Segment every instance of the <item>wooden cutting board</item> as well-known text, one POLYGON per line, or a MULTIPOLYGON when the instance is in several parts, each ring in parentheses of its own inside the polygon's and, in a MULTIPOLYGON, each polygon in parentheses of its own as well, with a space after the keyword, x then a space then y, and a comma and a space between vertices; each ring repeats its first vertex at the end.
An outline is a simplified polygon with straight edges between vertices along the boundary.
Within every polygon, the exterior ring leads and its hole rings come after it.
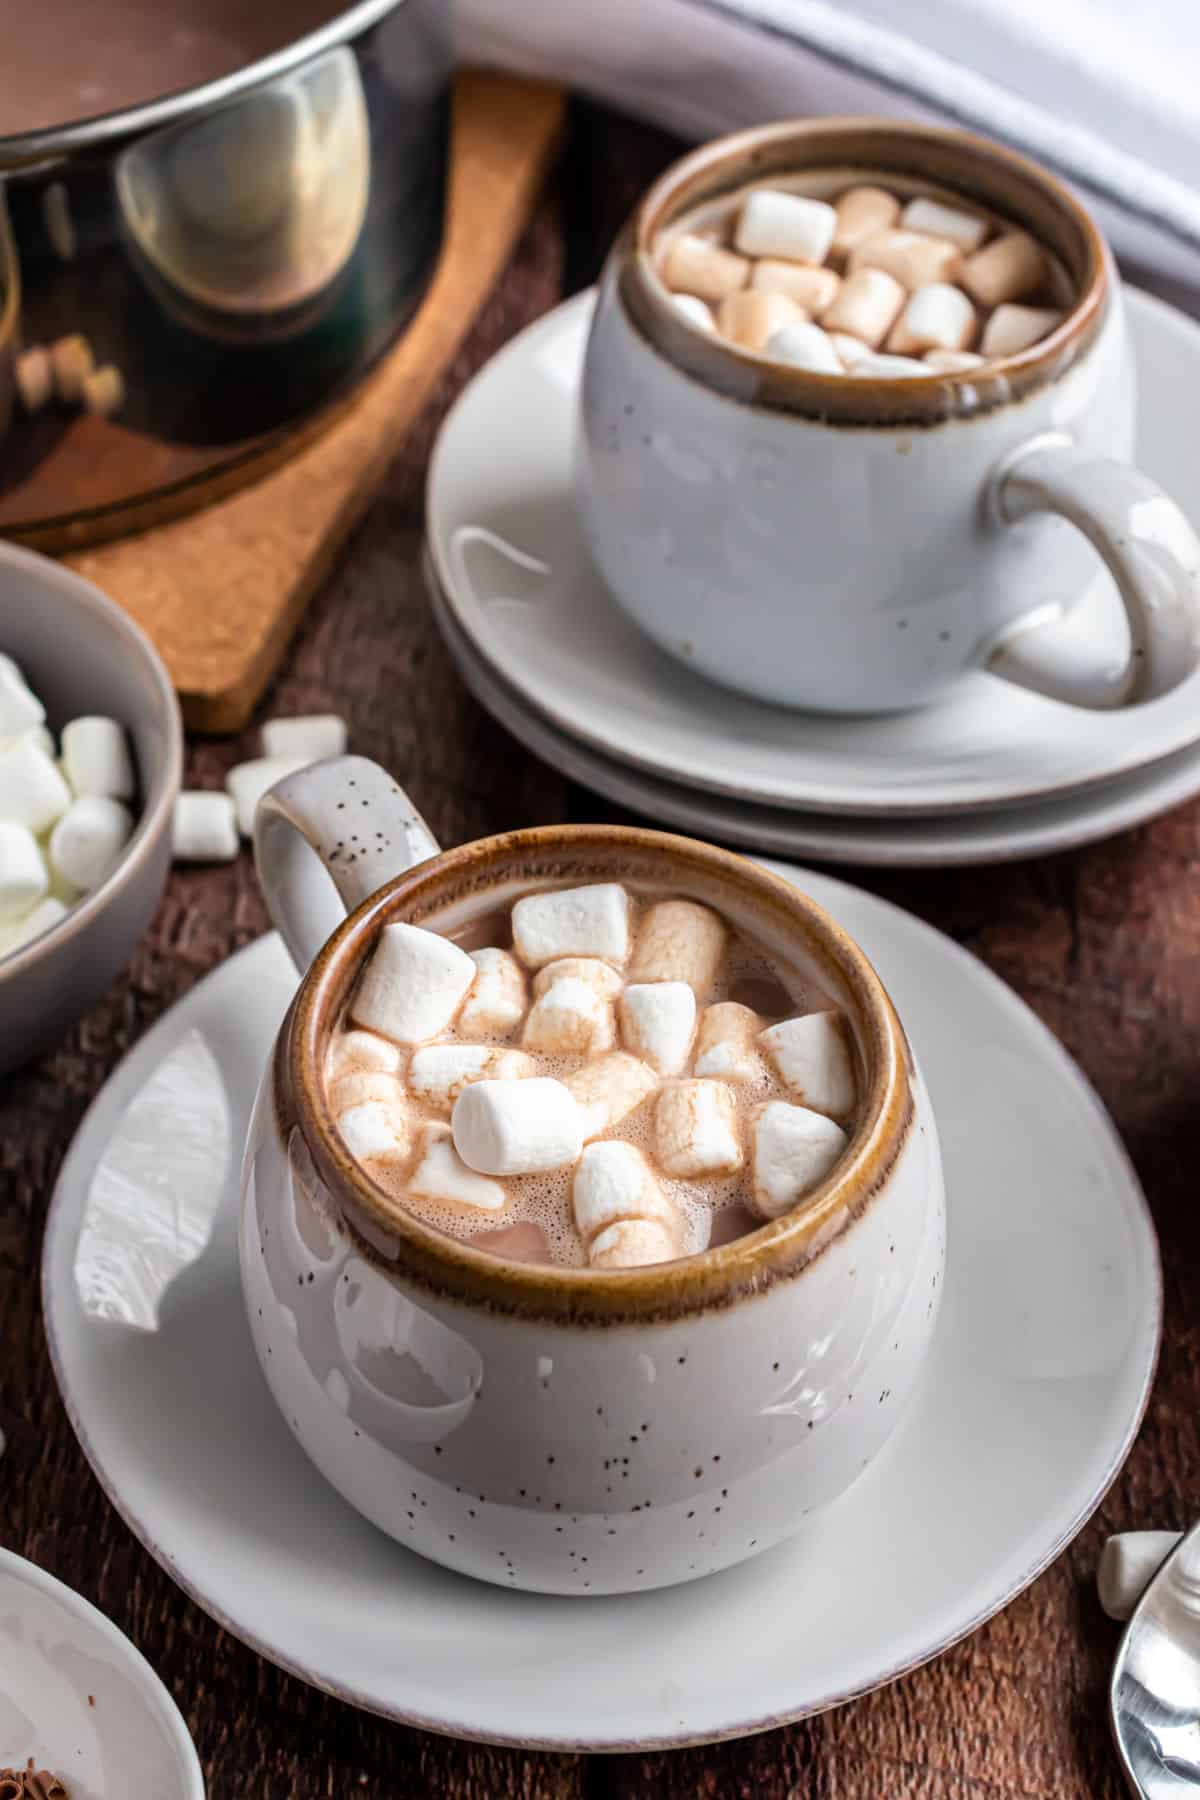
POLYGON ((121 604, 154 640, 173 678, 189 730, 232 733, 243 726, 277 665, 305 608, 370 499, 401 440, 499 277, 538 196, 561 134, 564 105, 561 91, 535 82, 468 71, 456 80, 447 229, 440 262, 427 297, 408 331, 349 402, 343 404, 314 438, 313 428, 273 457, 278 466, 198 512, 123 539, 72 554, 65 560, 121 604))

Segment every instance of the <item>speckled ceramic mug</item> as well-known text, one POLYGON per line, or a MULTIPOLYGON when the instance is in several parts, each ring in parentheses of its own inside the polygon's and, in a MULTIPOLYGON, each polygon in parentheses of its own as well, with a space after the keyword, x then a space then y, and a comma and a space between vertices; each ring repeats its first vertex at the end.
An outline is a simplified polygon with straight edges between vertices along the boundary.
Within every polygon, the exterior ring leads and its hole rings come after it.
POLYGON ((290 777, 261 803, 256 838, 259 869, 274 916, 304 976, 261 1086, 246 1153, 240 1247, 245 1299, 258 1356, 282 1414, 318 1469, 365 1515, 403 1544, 447 1566, 512 1587, 575 1594, 632 1591, 686 1580, 736 1563, 779 1541, 858 1478, 889 1437, 911 1396, 938 1314, 945 1241, 941 1161, 928 1099, 892 1004, 865 956, 821 909, 789 884, 736 855, 682 838, 616 826, 554 826, 506 834, 442 853, 393 780, 363 758, 343 758, 290 777), (817 978, 850 1020, 865 1103, 845 1157, 799 1209, 748 1235, 676 1263, 612 1272, 511 1263, 437 1232, 397 1205, 344 1150, 324 1095, 321 1073, 329 1035, 380 927, 396 920, 451 928, 534 887, 615 879, 691 897, 714 907, 766 949, 817 978))

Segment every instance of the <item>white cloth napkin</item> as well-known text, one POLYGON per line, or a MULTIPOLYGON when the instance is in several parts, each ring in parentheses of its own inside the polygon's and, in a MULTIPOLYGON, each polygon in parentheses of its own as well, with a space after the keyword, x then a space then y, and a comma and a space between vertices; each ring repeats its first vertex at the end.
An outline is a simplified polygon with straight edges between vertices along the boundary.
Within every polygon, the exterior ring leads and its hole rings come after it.
POLYGON ((933 119, 978 129, 1021 149, 1070 181, 1094 210, 1134 277, 1200 311, 1200 4, 1195 0, 877 0, 567 0, 458 0, 462 58, 559 80, 695 140, 775 117, 812 114, 866 114, 933 119))

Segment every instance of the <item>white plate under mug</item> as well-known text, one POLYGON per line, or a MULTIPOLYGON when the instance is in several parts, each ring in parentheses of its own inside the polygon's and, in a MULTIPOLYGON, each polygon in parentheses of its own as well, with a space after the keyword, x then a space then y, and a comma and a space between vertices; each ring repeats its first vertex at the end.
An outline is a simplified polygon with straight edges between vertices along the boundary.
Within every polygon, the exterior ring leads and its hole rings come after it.
POLYGON ((236 1266, 236 1142, 296 976, 276 936, 257 941, 195 987, 132 1051, 89 1110, 60 1175, 47 1224, 43 1264, 44 1315, 57 1378, 76 1433, 104 1489, 141 1541, 203 1609, 271 1660, 349 1702, 411 1725, 493 1742, 567 1750, 665 1747, 742 1735, 828 1707, 895 1677, 969 1633, 1028 1584, 1078 1532, 1120 1468, 1139 1425, 1152 1377, 1160 1329, 1161 1281, 1154 1232, 1135 1176, 1101 1103, 1055 1040, 1000 981, 948 939, 883 901, 818 874, 777 865, 837 916, 873 958, 907 1022, 937 1108, 945 1156, 950 1220, 946 1294, 934 1344, 913 1408, 862 1480, 785 1544, 731 1571, 652 1595, 590 1599, 510 1593, 429 1564, 372 1528, 314 1471, 276 1411, 254 1357, 236 1266), (187 1203, 186 1230, 164 1234, 152 1259, 133 1254, 147 1215, 162 1220, 175 1166, 187 1203), (102 1241, 130 1221, 121 1255, 102 1241))
MULTIPOLYGON (((594 296, 585 292, 518 334, 466 387, 441 428, 426 489, 429 547, 449 607, 478 656, 509 684, 526 708, 594 752, 663 780, 760 804, 809 812, 897 816, 1021 806, 1089 788, 1151 765, 1200 739, 1200 670, 1164 698, 1124 711, 1096 713, 1054 702, 981 673, 968 676, 940 703, 905 714, 839 718, 776 707, 720 688, 658 650, 619 611, 586 554, 576 519, 572 486, 579 379, 594 296)), ((1190 409, 1180 398, 1200 380, 1200 327, 1160 301, 1130 289, 1127 315, 1140 386, 1139 464, 1200 522, 1200 464, 1194 455, 1190 409)), ((1099 570, 1093 590, 1078 607, 1069 628, 1102 664, 1128 639, 1111 579, 1099 570)))

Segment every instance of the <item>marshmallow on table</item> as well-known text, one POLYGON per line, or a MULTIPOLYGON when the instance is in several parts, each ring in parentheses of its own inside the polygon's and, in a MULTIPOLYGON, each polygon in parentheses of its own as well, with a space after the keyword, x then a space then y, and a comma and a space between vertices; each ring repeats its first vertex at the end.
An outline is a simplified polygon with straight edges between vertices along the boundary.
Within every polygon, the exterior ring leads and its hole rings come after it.
POLYGON ((766 344, 766 353, 773 360, 816 373, 843 375, 843 366, 827 334, 818 326, 806 321, 784 326, 772 335, 766 344))
POLYGON ((68 915, 69 908, 53 897, 46 897, 14 925, 7 926, 0 922, 0 955, 7 954, 23 947, 52 928, 68 915))
POLYGON ((239 848, 237 815, 233 800, 226 792, 186 790, 177 795, 173 820, 173 857, 182 861, 231 861, 237 856, 239 848))
POLYGON ((923 360, 931 370, 941 373, 955 373, 977 368, 983 364, 984 358, 979 353, 964 351, 931 350, 925 353, 923 360))
POLYGON ((587 1145, 573 1174, 572 1197, 576 1228, 587 1247, 599 1234, 618 1221, 633 1219, 655 1220, 675 1239, 679 1233, 679 1220, 676 1208, 664 1193, 640 1149, 620 1140, 613 1140, 587 1145))
POLYGON ((736 346, 754 353, 764 350, 769 340, 785 326, 803 321, 805 316, 801 308, 786 296, 778 293, 765 293, 746 290, 729 296, 721 302, 717 312, 717 326, 721 335, 736 346))
POLYGON ((887 351, 907 356, 933 349, 960 351, 967 349, 974 339, 978 325, 977 315, 969 298, 957 287, 944 283, 931 283, 915 291, 908 300, 887 341, 887 351))
POLYGON ((727 940, 727 930, 718 913, 699 903, 682 899, 657 902, 646 911, 639 930, 628 977, 633 983, 687 981, 701 1001, 707 997, 716 979, 727 940))
POLYGON ((962 285, 977 303, 986 308, 994 308, 1005 302, 1024 299, 1042 285, 1047 273, 1045 253, 1035 238, 1023 231, 1011 231, 1002 235, 967 258, 959 274, 962 285))
POLYGON ((852 274, 866 268, 874 268, 888 273, 906 289, 911 291, 933 282, 953 282, 963 267, 962 253, 957 245, 948 240, 896 228, 883 231, 863 241, 851 254, 849 268, 852 274))
POLYGON ((44 832, 67 811, 72 799, 69 787, 50 756, 30 732, 0 747, 0 817, 26 825, 36 835, 44 832))
POLYGON ((115 866, 135 826, 129 810, 118 800, 102 795, 83 795, 73 801, 56 824, 49 840, 49 859, 54 870, 76 888, 90 892, 103 882, 115 866))
POLYGON ((826 267, 767 259, 754 263, 748 287, 753 291, 782 293, 810 314, 818 314, 833 303, 841 286, 841 279, 834 271, 826 267))
POLYGON ((536 1073, 537 1066, 532 1058, 517 1050, 476 1044, 451 1043, 426 1045, 413 1051, 408 1072, 408 1087, 415 1097, 448 1114, 459 1094, 470 1082, 485 1078, 500 1080, 523 1079, 536 1073))
POLYGON ((756 1081, 763 1073, 762 1061, 755 1048, 755 1041, 763 1027, 763 1020, 754 1010, 735 1002, 720 1002, 705 1009, 700 1018, 693 1070, 695 1076, 739 1082, 756 1081))
POLYGON ((405 1186, 410 1195, 452 1206, 494 1212, 503 1209, 507 1201, 506 1191, 501 1184, 472 1170, 462 1159, 455 1146, 450 1126, 432 1122, 422 1127, 418 1143, 418 1161, 405 1186))
POLYGON ((45 707, 28 686, 18 665, 9 657, 0 654, 0 739, 7 739, 31 732, 45 723, 45 707))
POLYGON ((48 348, 56 392, 61 402, 68 404, 79 404, 83 395, 83 381, 94 369, 94 356, 87 338, 80 334, 71 334, 58 340, 48 348))
POLYGON ((693 294, 674 294, 672 297, 674 306, 682 316, 699 329, 711 333, 716 331, 716 320, 711 308, 704 300, 693 294))
POLYGON ((451 1120, 455 1146, 465 1163, 478 1173, 496 1176, 530 1174, 575 1163, 583 1146, 582 1121, 578 1104, 563 1083, 550 1078, 535 1077, 516 1081, 483 1079, 465 1087, 455 1103, 451 1120))
POLYGON ((493 946, 468 952, 476 968, 476 975, 458 1018, 457 1030, 460 1037, 472 1039, 488 1036, 503 1036, 511 1032, 524 1016, 528 999, 524 972, 513 956, 493 946))
POLYGON ((982 216, 944 203, 927 196, 921 196, 909 201, 900 217, 899 224, 901 228, 949 240, 967 255, 980 248, 988 232, 988 221, 982 216))
POLYGON ((694 234, 682 233, 672 239, 661 262, 660 273, 665 284, 672 289, 714 304, 745 285, 750 265, 745 258, 694 234))
POLYGON ((677 1241, 664 1225, 655 1220, 639 1218, 619 1221, 598 1234, 589 1248, 589 1264, 592 1269, 616 1269, 636 1267, 672 1260, 680 1254, 677 1241))
POLYGON ((836 299, 822 316, 821 324, 827 332, 846 334, 859 340, 870 349, 875 349, 883 340, 899 314, 906 298, 904 286, 891 274, 881 269, 861 268, 848 275, 836 299))
POLYGON ((1046 336, 1060 323, 1064 315, 1060 310, 1028 307, 1009 303, 999 305, 986 325, 981 345, 983 356, 997 358, 1018 353, 1046 336))
POLYGON ((599 992, 594 984, 578 976, 561 976, 546 987, 526 1016, 522 1037, 523 1048, 551 1056, 592 1055, 611 1049, 615 1041, 615 1027, 612 1003, 599 992))
POLYGON ((313 714, 274 719, 263 723, 260 735, 263 752, 266 757, 297 756, 313 762, 342 755, 346 749, 348 735, 346 722, 336 714, 313 714))
POLYGON ((797 262, 819 264, 824 262, 832 241, 837 221, 835 209, 826 202, 790 192, 760 187, 749 193, 742 204, 734 236, 736 248, 745 254, 757 257, 782 258, 797 262))
POLYGON ((692 986, 682 981, 636 983, 626 986, 620 1000, 621 1035, 628 1049, 662 1076, 678 1075, 687 1062, 696 1025, 696 1001, 692 986))
POLYGON ((440 1035, 450 1024, 476 975, 475 965, 468 954, 449 939, 403 922, 384 926, 361 975, 350 1008, 350 1019, 399 1043, 418 1044, 440 1035))
POLYGON ((1162 1531, 1139 1531, 1118 1534, 1108 1538, 1103 1549, 1097 1573, 1097 1590, 1102 1609, 1112 1619, 1123 1622, 1130 1618, 1148 1585, 1163 1563, 1181 1541, 1181 1533, 1162 1531))
POLYGON ((48 873, 36 839, 27 826, 13 821, 0 819, 0 921, 17 921, 43 900, 48 888, 48 873))
POLYGON ((900 213, 900 202, 891 192, 869 185, 860 185, 846 190, 835 203, 836 223, 829 254, 841 262, 863 241, 895 225, 900 213))
POLYGON ((850 1046, 843 1017, 836 1010, 822 1010, 774 1024, 762 1032, 759 1039, 785 1085, 805 1106, 840 1119, 852 1112, 856 1099, 856 1082, 850 1046))
POLYGON ((131 799, 135 790, 134 773, 124 729, 116 720, 102 716, 81 716, 66 724, 61 731, 61 755, 64 774, 75 794, 100 794, 119 799, 131 799))
POLYGON ((409 1126, 403 1107, 379 1100, 367 1100, 342 1112, 337 1119, 337 1130, 350 1154, 359 1162, 378 1161, 389 1163, 401 1163, 407 1160, 410 1149, 409 1126))
POLYGON ((583 1139, 588 1142, 624 1119, 657 1085, 657 1077, 649 1065, 622 1051, 616 1051, 585 1064, 563 1082, 579 1109, 583 1139))
POLYGON ((26 412, 33 414, 43 409, 53 395, 54 379, 50 356, 45 347, 39 345, 30 347, 17 356, 14 367, 15 382, 22 405, 26 412))
POLYGON ((512 928, 515 953, 526 966, 539 969, 543 964, 565 957, 596 958, 622 966, 628 957, 630 936, 629 901, 624 887, 614 883, 600 883, 574 888, 550 889, 520 898, 512 909, 512 928))
POLYGON ((394 1074, 399 1072, 403 1061, 402 1053, 395 1044, 373 1032, 359 1029, 341 1032, 332 1039, 327 1066, 327 1074, 334 1078, 343 1073, 356 1069, 371 1069, 394 1074))
POLYGON ((844 1130, 826 1115, 782 1101, 769 1101, 756 1112, 752 1127, 753 1205, 760 1217, 769 1220, 780 1216, 820 1182, 840 1157, 848 1141, 844 1130))
POLYGON ((707 1079, 687 1079, 661 1089, 655 1106, 655 1130, 658 1159, 666 1175, 687 1178, 732 1173, 742 1166, 743 1154, 736 1130, 736 1118, 732 1093, 723 1082, 707 1079))
POLYGON ((253 837, 255 813, 260 798, 279 781, 310 765, 307 756, 277 756, 252 759, 230 768, 224 784, 235 805, 239 830, 245 838, 253 837))

